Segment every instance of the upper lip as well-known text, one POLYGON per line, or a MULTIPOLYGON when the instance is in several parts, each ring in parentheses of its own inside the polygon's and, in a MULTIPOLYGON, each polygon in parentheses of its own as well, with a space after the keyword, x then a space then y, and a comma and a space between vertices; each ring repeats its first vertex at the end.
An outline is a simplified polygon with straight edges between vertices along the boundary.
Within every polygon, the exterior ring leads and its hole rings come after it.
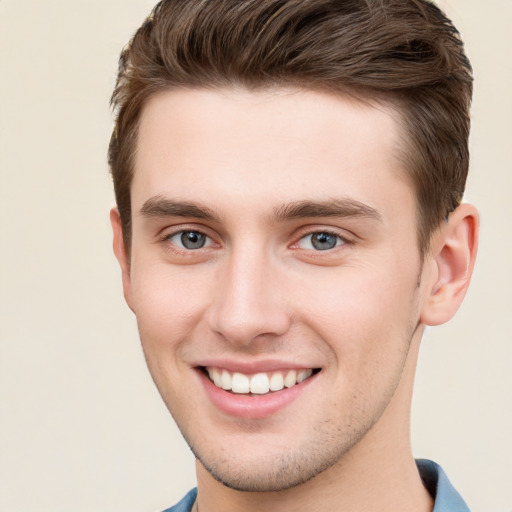
POLYGON ((256 361, 248 361, 224 359, 205 359, 197 362, 191 366, 200 367, 213 367, 225 369, 231 372, 237 372, 245 374, 251 374, 269 372, 283 370, 288 370, 313 369, 320 368, 320 365, 287 360, 285 359, 279 360, 275 359, 271 359, 256 361))

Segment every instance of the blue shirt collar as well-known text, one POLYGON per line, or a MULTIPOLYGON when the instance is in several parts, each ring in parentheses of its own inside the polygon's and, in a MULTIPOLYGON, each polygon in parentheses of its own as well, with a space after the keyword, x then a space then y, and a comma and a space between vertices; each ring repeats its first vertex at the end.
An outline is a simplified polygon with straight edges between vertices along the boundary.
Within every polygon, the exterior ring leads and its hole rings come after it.
POLYGON ((449 481, 447 476, 443 470, 439 465, 432 461, 424 459, 418 459, 416 463, 422 479, 426 488, 435 500, 433 512, 470 512, 470 510, 465 502, 449 481))

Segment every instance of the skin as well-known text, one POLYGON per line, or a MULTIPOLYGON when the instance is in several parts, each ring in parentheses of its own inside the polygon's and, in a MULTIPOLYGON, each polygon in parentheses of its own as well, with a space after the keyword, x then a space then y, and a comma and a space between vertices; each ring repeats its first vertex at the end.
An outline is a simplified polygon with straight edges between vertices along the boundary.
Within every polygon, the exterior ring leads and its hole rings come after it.
POLYGON ((391 112, 363 105, 348 98, 310 91, 281 89, 257 92, 188 90, 161 93, 150 98, 141 119, 132 189, 133 232, 130 259, 124 246, 117 211, 113 209, 114 248, 122 268, 125 299, 135 313, 148 366, 161 395, 196 456, 200 511, 267 510, 432 510, 432 500, 421 484, 409 446, 409 413, 416 359, 424 324, 442 324, 454 314, 467 290, 476 250, 477 213, 472 206, 462 204, 434 235, 430 252, 423 258, 417 249, 416 200, 395 155, 401 137, 391 112), (236 417, 218 409, 205 391, 201 366, 264 365, 321 369, 291 402, 267 417, 236 417), (182 245, 183 230, 207 235, 205 247, 189 250, 182 245), (311 233, 329 233, 336 246, 326 250, 315 250, 311 233))

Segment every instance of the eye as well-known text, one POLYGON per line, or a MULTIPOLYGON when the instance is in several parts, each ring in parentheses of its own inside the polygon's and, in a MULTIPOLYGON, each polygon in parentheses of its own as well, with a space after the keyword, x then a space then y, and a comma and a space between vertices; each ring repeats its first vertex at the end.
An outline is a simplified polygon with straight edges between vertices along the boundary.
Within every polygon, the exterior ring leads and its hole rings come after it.
POLYGON ((343 245, 345 242, 339 235, 323 231, 311 233, 301 238, 298 242, 298 247, 302 249, 306 249, 318 251, 325 251, 343 245))
POLYGON ((210 246, 212 242, 210 238, 206 235, 198 231, 188 230, 185 230, 174 233, 167 238, 171 243, 181 248, 189 250, 194 250, 199 249, 210 246))

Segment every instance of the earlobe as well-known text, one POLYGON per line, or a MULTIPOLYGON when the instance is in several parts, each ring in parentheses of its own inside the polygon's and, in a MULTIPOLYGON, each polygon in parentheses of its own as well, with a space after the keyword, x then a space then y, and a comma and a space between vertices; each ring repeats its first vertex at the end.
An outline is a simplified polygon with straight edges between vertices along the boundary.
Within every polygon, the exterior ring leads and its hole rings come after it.
POLYGON ((123 235, 121 221, 118 209, 115 207, 110 210, 110 217, 113 233, 113 249, 120 266, 122 274, 122 279, 124 296, 127 304, 133 312, 134 311, 132 297, 132 293, 130 271, 130 260, 127 252, 123 235))
POLYGON ((450 214, 447 223, 441 227, 432 240, 432 251, 428 257, 433 258, 435 271, 426 290, 427 295, 422 308, 421 322, 426 325, 439 325, 446 322, 452 318, 462 303, 470 282, 477 253, 479 216, 475 207, 468 204, 463 204, 450 214))

